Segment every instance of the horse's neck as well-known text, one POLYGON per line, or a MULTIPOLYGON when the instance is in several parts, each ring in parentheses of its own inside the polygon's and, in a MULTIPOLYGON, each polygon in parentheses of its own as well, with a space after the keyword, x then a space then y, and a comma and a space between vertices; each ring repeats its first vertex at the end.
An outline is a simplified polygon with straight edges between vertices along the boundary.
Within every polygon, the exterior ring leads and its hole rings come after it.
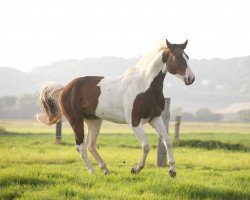
POLYGON ((163 74, 161 70, 158 74, 153 80, 150 85, 149 89, 154 91, 154 93, 158 93, 157 94, 162 92, 163 90, 164 79, 166 74, 164 72, 163 74))
MULTIPOLYGON (((162 71, 164 64, 162 60, 162 52, 158 52, 156 57, 153 59, 152 60, 145 69, 142 74, 143 74, 145 81, 147 89, 148 87, 149 89, 150 85, 154 82, 154 80, 159 78, 158 76, 162 71)), ((164 80, 165 74, 162 80, 161 78, 160 80, 162 83, 162 85, 164 80)), ((159 80, 158 79, 157 84, 159 84, 159 80)))
POLYGON ((137 68, 138 67, 131 68, 124 74, 120 77, 126 82, 127 82, 139 85, 142 90, 147 90, 152 84, 156 84, 156 83, 161 86, 159 88, 161 88, 163 87, 163 83, 165 75, 165 74, 162 73, 164 64, 162 60, 162 51, 161 51, 157 53, 154 58, 152 58, 149 62, 145 63, 143 63, 144 65, 137 68), (158 75, 161 74, 160 76, 158 75))

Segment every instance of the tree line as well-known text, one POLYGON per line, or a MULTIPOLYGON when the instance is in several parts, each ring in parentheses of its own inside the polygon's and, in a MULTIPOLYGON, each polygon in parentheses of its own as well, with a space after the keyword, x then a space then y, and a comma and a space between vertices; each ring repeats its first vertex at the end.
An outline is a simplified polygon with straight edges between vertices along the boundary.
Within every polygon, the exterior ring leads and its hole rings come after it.
MULTIPOLYGON (((181 108, 175 108, 175 109, 171 111, 171 120, 174 120, 174 117, 178 115, 179 115, 182 117, 182 121, 197 122, 224 122, 228 120, 226 119, 224 119, 224 115, 218 113, 214 113, 210 110, 208 108, 204 108, 198 109, 195 113, 183 111, 181 108)), ((246 109, 247 110, 242 110, 237 113, 233 114, 232 115, 230 121, 233 122, 250 122, 250 110, 246 109)))
POLYGON ((13 96, 9 96, 1 97, 0 100, 0 119, 30 119, 34 118, 35 114, 39 111, 39 107, 37 102, 38 98, 36 95, 24 94, 26 95, 19 96, 17 97, 13 96))

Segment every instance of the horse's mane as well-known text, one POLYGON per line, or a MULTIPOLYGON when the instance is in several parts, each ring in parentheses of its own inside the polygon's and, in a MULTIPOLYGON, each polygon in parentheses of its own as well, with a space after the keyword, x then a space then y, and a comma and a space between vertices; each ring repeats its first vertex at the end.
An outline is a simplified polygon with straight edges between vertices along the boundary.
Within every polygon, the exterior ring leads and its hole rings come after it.
POLYGON ((135 72, 147 70, 146 69, 151 66, 150 65, 155 58, 159 51, 163 50, 167 48, 167 46, 165 42, 158 42, 158 44, 150 51, 149 51, 142 56, 139 60, 136 65, 133 66, 128 68, 127 71, 125 71, 124 75, 127 75, 135 72))

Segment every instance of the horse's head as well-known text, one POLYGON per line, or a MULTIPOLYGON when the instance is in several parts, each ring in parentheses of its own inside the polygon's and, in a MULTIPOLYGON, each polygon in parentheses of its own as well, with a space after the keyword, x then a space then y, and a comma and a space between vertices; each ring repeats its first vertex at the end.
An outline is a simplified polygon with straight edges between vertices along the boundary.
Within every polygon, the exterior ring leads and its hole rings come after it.
POLYGON ((195 75, 194 74, 190 68, 188 62, 189 58, 185 52, 184 51, 185 47, 186 48, 188 41, 187 39, 186 42, 182 44, 172 44, 167 40, 166 39, 167 48, 163 51, 162 58, 163 63, 165 63, 165 67, 166 71, 174 75, 183 80, 186 85, 189 85, 193 83, 195 79, 195 75))

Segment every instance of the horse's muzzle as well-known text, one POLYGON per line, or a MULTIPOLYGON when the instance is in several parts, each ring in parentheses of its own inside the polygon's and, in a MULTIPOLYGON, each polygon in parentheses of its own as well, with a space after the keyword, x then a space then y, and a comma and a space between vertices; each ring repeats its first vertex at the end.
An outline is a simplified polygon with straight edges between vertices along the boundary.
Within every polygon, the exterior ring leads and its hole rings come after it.
POLYGON ((195 75, 193 78, 187 77, 189 78, 184 77, 184 80, 183 78, 185 85, 191 85, 195 80, 195 75))

